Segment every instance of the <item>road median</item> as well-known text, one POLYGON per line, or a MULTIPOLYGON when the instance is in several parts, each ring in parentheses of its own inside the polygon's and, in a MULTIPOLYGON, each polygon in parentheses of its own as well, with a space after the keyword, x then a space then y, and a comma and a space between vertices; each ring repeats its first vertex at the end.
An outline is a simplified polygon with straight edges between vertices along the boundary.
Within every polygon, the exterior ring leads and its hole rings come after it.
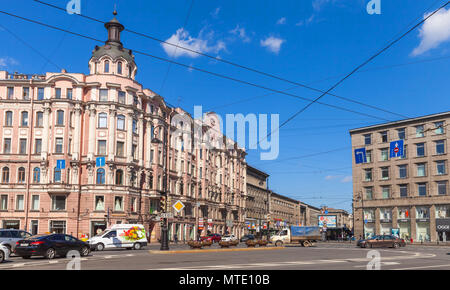
POLYGON ((234 248, 212 249, 197 249, 175 250, 164 251, 156 250, 149 250, 149 253, 154 254, 169 254, 190 253, 201 253, 222 252, 230 252, 251 251, 259 251, 278 250, 285 249, 285 247, 260 247, 256 248, 234 248))

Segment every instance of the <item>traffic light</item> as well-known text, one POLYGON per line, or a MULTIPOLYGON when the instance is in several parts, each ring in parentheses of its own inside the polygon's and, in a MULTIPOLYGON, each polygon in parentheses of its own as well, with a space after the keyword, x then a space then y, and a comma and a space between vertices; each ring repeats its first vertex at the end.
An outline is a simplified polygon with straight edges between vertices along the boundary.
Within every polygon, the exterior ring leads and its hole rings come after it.
POLYGON ((161 213, 165 213, 166 211, 166 205, 167 203, 166 196, 161 195, 160 200, 160 211, 161 213))

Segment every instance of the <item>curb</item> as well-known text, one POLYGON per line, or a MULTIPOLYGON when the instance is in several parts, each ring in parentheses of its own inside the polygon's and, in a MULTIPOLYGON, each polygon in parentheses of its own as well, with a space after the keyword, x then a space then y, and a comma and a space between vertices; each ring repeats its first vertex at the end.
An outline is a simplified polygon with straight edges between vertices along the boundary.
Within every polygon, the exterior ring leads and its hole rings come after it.
POLYGON ((251 251, 255 251, 274 250, 278 250, 285 249, 285 247, 262 247, 260 248, 246 248, 226 249, 203 249, 183 250, 163 251, 153 250, 149 250, 150 255, 151 254, 168 254, 187 253, 201 253, 222 252, 230 252, 251 251))

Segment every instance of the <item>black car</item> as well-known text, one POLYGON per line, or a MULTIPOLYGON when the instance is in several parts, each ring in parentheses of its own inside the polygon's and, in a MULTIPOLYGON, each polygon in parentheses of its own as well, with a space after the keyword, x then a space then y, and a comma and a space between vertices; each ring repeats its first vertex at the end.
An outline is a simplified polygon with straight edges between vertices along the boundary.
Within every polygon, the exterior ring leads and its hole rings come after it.
POLYGON ((35 235, 19 241, 16 243, 15 254, 25 259, 27 259, 33 256, 42 256, 49 259, 53 259, 57 256, 61 256, 63 257, 67 256, 68 252, 73 250, 79 252, 81 256, 87 256, 90 252, 90 248, 88 244, 69 235, 63 234, 45 234, 43 235, 35 235))
POLYGON ((249 240, 254 240, 255 238, 255 236, 251 234, 247 234, 249 235, 243 235, 245 236, 241 237, 240 242, 245 242, 249 240))

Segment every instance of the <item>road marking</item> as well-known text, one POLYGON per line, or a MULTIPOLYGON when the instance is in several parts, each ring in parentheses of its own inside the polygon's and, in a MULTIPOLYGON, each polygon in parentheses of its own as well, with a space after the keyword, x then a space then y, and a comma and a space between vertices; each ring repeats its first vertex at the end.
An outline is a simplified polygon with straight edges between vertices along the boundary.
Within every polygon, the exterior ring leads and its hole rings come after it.
POLYGON ((447 264, 443 265, 437 265, 427 266, 411 267, 407 268, 403 268, 391 269, 394 270, 409 270, 418 269, 435 268, 446 267, 450 267, 450 264, 447 264))
MULTIPOLYGON (((381 262, 380 264, 383 266, 398 265, 402 263, 397 262, 381 262)), ((361 267, 367 267, 367 265, 357 265, 353 267, 357 268, 361 267)))

